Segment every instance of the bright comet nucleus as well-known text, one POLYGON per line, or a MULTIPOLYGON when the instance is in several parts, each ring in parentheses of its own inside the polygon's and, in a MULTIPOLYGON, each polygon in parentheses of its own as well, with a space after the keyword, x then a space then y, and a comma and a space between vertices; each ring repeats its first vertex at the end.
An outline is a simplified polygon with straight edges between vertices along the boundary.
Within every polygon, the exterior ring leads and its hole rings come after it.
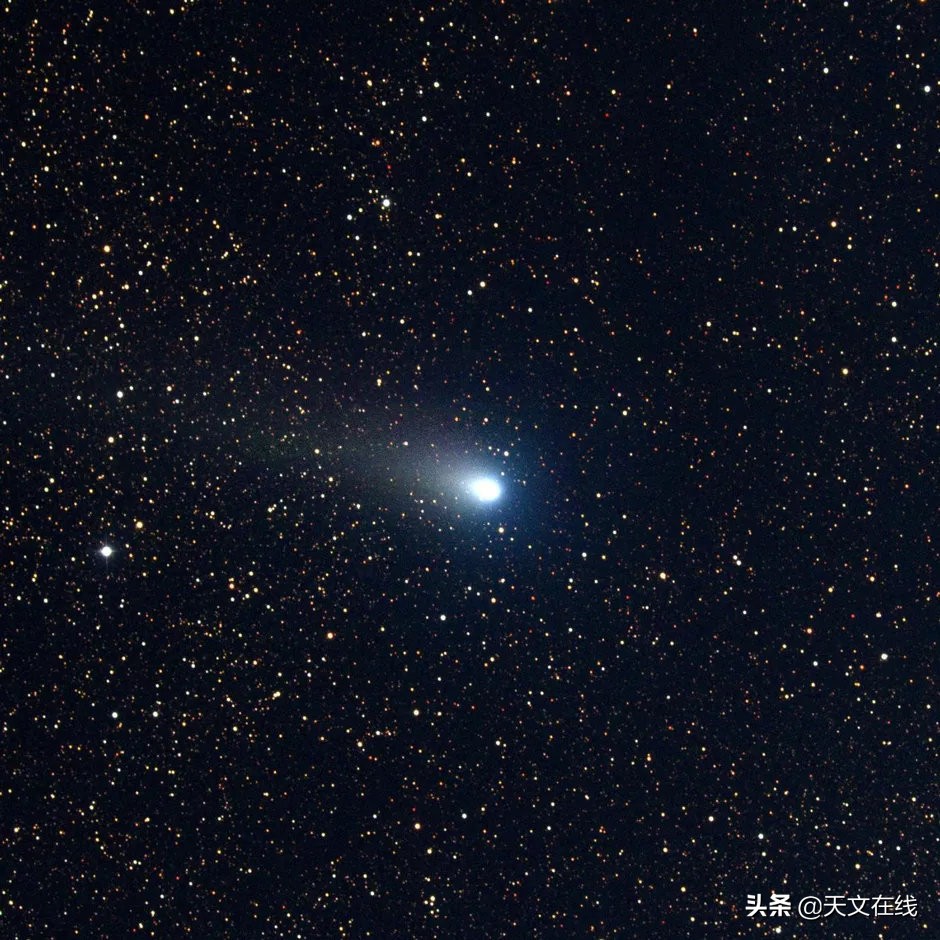
POLYGON ((481 502, 492 502, 499 498, 502 494, 502 487, 498 481, 491 477, 479 477, 470 481, 468 488, 472 495, 481 502))

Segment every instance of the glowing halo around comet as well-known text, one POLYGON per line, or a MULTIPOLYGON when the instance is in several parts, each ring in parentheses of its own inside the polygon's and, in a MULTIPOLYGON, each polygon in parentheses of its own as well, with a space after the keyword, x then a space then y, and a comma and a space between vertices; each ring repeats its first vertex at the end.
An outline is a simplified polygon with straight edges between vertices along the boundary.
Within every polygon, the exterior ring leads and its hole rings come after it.
POLYGON ((502 494, 502 486, 497 480, 491 477, 478 477, 471 480, 468 485, 469 492, 479 501, 485 503, 489 503, 498 499, 502 494))

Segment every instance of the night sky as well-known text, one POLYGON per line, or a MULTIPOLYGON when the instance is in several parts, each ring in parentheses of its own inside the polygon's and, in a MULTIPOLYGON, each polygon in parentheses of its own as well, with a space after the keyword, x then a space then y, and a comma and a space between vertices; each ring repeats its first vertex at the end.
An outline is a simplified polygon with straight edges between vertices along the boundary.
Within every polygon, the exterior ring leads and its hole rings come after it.
POLYGON ((929 937, 936 935, 937 831, 937 209, 929 175, 937 144, 936 25, 926 2, 701 2, 234 3, 129 1, 105 8, 7 2, 0 17, 0 612, 0 935, 4 938, 576 938, 929 937), (800 919, 795 902, 806 895, 915 897, 917 913, 800 919), (790 894, 792 916, 747 915, 747 895, 790 894))

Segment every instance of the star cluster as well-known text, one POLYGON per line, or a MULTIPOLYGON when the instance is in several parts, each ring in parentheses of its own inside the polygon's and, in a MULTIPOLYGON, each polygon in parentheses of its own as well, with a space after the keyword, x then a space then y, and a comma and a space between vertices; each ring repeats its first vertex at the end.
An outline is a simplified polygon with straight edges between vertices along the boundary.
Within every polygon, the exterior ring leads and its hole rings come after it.
MULTIPOLYGON (((929 4, 508 2, 386 4, 129 3, 110 9, 8 3, 0 13, 5 115, 0 136, 0 372, 3 481, 0 556, 0 933, 12 937, 755 937, 775 934, 776 919, 746 916, 746 896, 761 893, 914 895, 918 914, 869 922, 873 936, 927 936, 936 931, 936 531, 936 200, 927 176, 936 155, 936 78, 929 4)), ((848 921, 830 919, 818 936, 855 936, 848 921)))

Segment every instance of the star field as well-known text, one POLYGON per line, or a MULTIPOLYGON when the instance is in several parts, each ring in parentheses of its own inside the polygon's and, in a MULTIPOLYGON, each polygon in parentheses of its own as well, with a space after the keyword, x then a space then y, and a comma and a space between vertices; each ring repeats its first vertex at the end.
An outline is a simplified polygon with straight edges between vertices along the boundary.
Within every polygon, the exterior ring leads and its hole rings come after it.
POLYGON ((108 8, 6 3, 1 12, 0 232, 0 937, 591 938, 928 937, 937 933, 937 400, 936 43, 930 4, 512 2, 377 4, 128 3, 108 8), (916 914, 809 920, 746 913, 749 894, 916 897, 916 914))

